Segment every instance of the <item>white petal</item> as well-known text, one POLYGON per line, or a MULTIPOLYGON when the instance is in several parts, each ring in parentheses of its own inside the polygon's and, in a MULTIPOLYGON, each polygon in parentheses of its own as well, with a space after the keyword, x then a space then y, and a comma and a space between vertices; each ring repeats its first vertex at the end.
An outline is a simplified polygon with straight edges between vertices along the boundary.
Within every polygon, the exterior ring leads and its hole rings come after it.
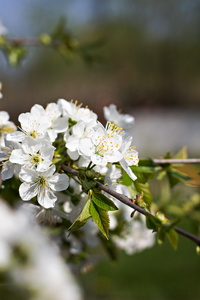
POLYGON ((136 176, 132 171, 128 165, 124 158, 121 160, 120 159, 120 164, 125 171, 132 180, 134 181, 138 178, 136 176))
POLYGON ((79 152, 77 151, 71 151, 68 149, 67 148, 67 153, 72 160, 77 160, 79 157, 79 152))
POLYGON ((85 127, 83 122, 78 122, 80 123, 75 124, 72 129, 73 130, 73 134, 77 135, 79 137, 83 136, 84 131, 84 127, 85 127))
POLYGON ((107 161, 110 162, 119 162, 123 157, 123 155, 118 151, 113 152, 110 156, 110 154, 106 155, 107 161))
POLYGON ((55 206, 55 202, 57 199, 57 198, 54 194, 50 189, 47 189, 41 188, 38 194, 38 203, 41 205, 46 208, 50 208, 55 206))
POLYGON ((85 156, 89 157, 94 154, 95 150, 94 144, 92 142, 89 138, 84 138, 86 139, 82 139, 80 140, 79 149, 80 153, 84 154, 85 156))
POLYGON ((55 191, 59 191, 66 190, 68 188, 69 184, 69 177, 65 174, 61 174, 55 173, 49 180, 48 182, 51 189, 55 191))
POLYGON ((52 126, 54 130, 58 133, 60 133, 65 132, 68 128, 68 122, 67 118, 58 118, 53 122, 52 126))
POLYGON ((36 104, 31 108, 30 112, 31 110, 31 115, 33 115, 35 117, 41 117, 46 116, 46 112, 44 108, 42 108, 44 107, 38 104, 36 104))
POLYGON ((94 164, 102 166, 106 166, 107 164, 107 160, 104 155, 104 157, 103 157, 99 155, 95 154, 91 156, 91 160, 94 164))
POLYGON ((38 176, 38 175, 37 171, 27 168, 23 167, 21 170, 21 171, 19 175, 20 180, 27 182, 31 182, 35 180, 38 176))
POLYGON ((72 135, 71 137, 70 135, 66 143, 66 148, 67 148, 72 152, 73 152, 79 149, 79 140, 76 136, 72 135))
POLYGON ((7 162, 3 165, 3 167, 1 172, 1 176, 2 180, 4 180, 12 178, 14 174, 14 164, 7 162))
POLYGON ((57 135, 58 135, 56 131, 52 129, 48 129, 47 132, 51 142, 53 143, 57 137, 57 135))
POLYGON ((25 135, 23 132, 19 131, 16 131, 7 135, 7 140, 10 141, 20 142, 24 140, 26 136, 25 135))
POLYGON ((31 199, 35 196, 36 196, 38 191, 37 187, 34 183, 30 184, 30 183, 25 182, 21 184, 19 188, 19 192, 20 196, 22 199, 23 200, 27 201, 31 199))
POLYGON ((18 150, 13 150, 11 154, 9 159, 10 161, 10 162, 19 164, 23 165, 21 164, 25 164, 25 163, 28 158, 27 154, 26 154, 20 149, 16 149, 18 150))
POLYGON ((50 167, 45 171, 40 172, 40 175, 44 177, 51 177, 54 173, 56 169, 56 167, 57 166, 53 165, 50 167))
POLYGON ((46 108, 46 114, 52 119, 54 119, 60 117, 61 114, 61 110, 59 106, 57 105, 59 104, 53 103, 49 103, 46 108))

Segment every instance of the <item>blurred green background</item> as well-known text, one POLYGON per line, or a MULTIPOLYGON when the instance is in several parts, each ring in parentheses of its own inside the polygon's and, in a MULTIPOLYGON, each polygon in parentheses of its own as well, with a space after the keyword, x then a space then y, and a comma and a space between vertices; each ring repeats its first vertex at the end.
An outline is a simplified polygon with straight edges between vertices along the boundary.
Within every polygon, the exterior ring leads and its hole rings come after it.
MULTIPOLYGON (((15 123, 19 114, 30 110, 31 106, 37 103, 43 105, 61 98, 78 100, 92 109, 98 114, 100 120, 103 121, 102 107, 114 103, 125 113, 133 114, 136 122, 132 132, 137 149, 142 157, 155 156, 163 156, 168 151, 176 152, 184 145, 188 146, 189 156, 199 157, 200 133, 200 6, 199 0, 169 0, 165 1, 153 0, 123 0, 90 0, 58 1, 0 0, 0 18, 10 37, 35 37, 42 33, 50 33, 61 17, 66 18, 68 29, 85 49, 85 57, 71 54, 65 59, 52 49, 38 47, 30 48, 28 55, 19 67, 9 67, 3 52, 0 52, 0 80, 3 84, 3 98, 0 103, 1 110, 7 110, 15 123)), ((181 239, 179 249, 175 252, 167 245, 150 249, 130 257, 120 254, 119 263, 114 266, 105 259, 97 268, 80 278, 86 292, 86 299, 184 299, 196 300, 200 298, 199 285, 199 258, 195 254, 195 247, 191 242, 181 239)))

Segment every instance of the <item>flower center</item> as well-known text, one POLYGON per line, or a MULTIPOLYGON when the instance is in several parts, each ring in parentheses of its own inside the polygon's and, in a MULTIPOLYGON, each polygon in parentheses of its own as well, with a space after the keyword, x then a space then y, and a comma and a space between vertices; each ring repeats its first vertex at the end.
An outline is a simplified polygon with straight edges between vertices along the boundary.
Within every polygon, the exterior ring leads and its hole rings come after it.
POLYGON ((34 130, 28 134, 30 135, 28 136, 32 136, 30 137, 36 138, 36 131, 34 130))
POLYGON ((38 180, 39 178, 38 182, 40 186, 41 185, 44 189, 46 187, 47 183, 46 178, 45 178, 41 176, 39 176, 38 180))
POLYGON ((45 160, 41 158, 41 154, 40 151, 37 151, 37 153, 35 155, 29 154, 31 163, 36 167, 37 167, 40 162, 45 160))

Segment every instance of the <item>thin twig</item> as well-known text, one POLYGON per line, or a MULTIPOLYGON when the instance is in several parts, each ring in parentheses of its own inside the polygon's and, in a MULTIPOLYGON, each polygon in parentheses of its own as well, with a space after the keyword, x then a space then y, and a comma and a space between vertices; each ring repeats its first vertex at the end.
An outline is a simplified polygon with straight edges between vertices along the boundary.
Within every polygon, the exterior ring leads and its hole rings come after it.
POLYGON ((200 163, 200 159, 196 159, 196 158, 194 159, 152 159, 152 161, 156 164, 163 164, 167 163, 174 164, 189 164, 200 163))
MULTIPOLYGON (((6 38, 5 41, 6 45, 15 46, 32 47, 44 46, 40 38, 6 38)), ((64 43, 60 42, 62 41, 57 40, 53 40, 47 45, 49 46, 56 47, 64 43)), ((0 45, 0 49, 2 47, 4 47, 4 45, 0 45)))
MULTIPOLYGON (((96 185, 96 187, 115 197, 117 199, 122 202, 126 205, 132 208, 142 214, 145 215, 149 214, 154 217, 154 216, 134 203, 132 201, 134 200, 122 194, 117 193, 117 192, 112 190, 99 182, 97 182, 96 185)), ((186 237, 191 240, 195 242, 196 244, 200 246, 200 238, 178 227, 174 227, 173 229, 179 234, 186 237)), ((62 169, 66 172, 71 174, 75 176, 78 176, 79 172, 67 166, 63 165, 62 164, 62 169)))

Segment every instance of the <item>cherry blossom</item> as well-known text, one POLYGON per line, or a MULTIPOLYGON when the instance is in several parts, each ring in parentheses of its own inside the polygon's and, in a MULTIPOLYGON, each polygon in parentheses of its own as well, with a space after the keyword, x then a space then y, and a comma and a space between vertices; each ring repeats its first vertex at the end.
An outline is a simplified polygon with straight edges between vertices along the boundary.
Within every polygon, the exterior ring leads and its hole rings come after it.
POLYGON ((20 179, 24 182, 20 185, 19 192, 20 196, 22 200, 27 201, 31 199, 36 196, 39 204, 46 208, 54 207, 57 198, 54 193, 54 191, 61 191, 67 189, 69 185, 69 179, 67 175, 63 174, 55 173, 55 169, 57 168, 53 165, 45 171, 38 172, 34 170, 26 168, 22 168, 22 169, 19 175, 20 179))

